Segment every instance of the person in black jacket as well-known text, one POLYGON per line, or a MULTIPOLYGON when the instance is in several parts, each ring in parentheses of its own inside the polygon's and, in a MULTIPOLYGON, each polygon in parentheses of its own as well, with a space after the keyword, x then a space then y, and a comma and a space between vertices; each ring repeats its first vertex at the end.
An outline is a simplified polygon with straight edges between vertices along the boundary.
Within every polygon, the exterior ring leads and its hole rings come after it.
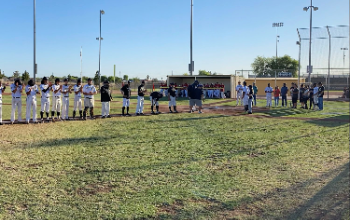
POLYGON ((192 111, 194 110, 192 110, 195 104, 195 100, 194 95, 195 97, 195 91, 197 88, 199 84, 198 80, 195 80, 193 84, 188 87, 188 93, 189 101, 190 109, 190 113, 194 112, 192 111))
POLYGON ((109 82, 107 81, 105 81, 103 86, 102 86, 100 91, 101 93, 102 114, 102 118, 111 118, 110 114, 109 116, 110 108, 110 101, 113 100, 111 93, 111 91, 109 87, 109 82))
POLYGON ((171 106, 173 106, 175 114, 176 112, 177 114, 176 105, 176 91, 175 84, 173 83, 171 83, 169 88, 168 89, 168 93, 169 109, 170 113, 173 113, 172 109, 171 111, 171 106))
POLYGON ((161 99, 163 96, 164 95, 159 92, 155 91, 156 92, 153 92, 150 94, 151 98, 151 113, 153 114, 159 114, 162 112, 159 112, 159 101, 158 103, 159 99, 161 99), (156 105, 156 113, 154 111, 154 105, 156 105))
POLYGON ((120 91, 121 91, 121 92, 123 96, 123 100, 122 115, 125 116, 125 106, 127 110, 127 116, 132 116, 129 114, 129 110, 130 100, 131 92, 130 85, 131 81, 127 81, 129 82, 123 86, 120 91))

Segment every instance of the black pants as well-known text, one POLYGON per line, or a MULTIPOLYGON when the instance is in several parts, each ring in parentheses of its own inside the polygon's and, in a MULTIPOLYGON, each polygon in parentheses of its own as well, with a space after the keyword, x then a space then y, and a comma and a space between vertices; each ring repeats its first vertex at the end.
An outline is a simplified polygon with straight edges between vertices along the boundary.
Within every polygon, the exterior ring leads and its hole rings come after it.
POLYGON ((282 95, 282 107, 285 106, 287 106, 287 96, 286 95, 282 95))
POLYGON ((314 100, 314 99, 310 97, 310 108, 311 110, 314 100))

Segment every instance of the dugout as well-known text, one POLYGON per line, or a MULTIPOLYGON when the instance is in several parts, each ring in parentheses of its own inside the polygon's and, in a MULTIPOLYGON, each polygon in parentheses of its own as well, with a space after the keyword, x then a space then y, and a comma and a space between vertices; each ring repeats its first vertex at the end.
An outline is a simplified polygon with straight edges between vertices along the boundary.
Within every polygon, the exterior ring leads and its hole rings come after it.
MULTIPOLYGON (((286 83, 286 85, 289 89, 291 87, 291 83, 293 82, 297 84, 298 84, 298 78, 276 78, 276 80, 275 82, 275 78, 259 78, 253 79, 255 78, 251 78, 247 79, 243 79, 247 82, 247 85, 253 85, 254 81, 255 82, 257 87, 258 87, 258 91, 257 95, 265 95, 264 91, 267 86, 268 83, 270 83, 270 85, 274 90, 275 86, 279 86, 280 90, 283 85, 283 83, 286 83)), ((305 85, 305 78, 300 78, 300 85, 304 83, 305 85)))
POLYGON ((181 84, 181 85, 186 83, 188 84, 192 84, 195 80, 199 80, 200 84, 205 84, 210 83, 208 84, 215 83, 221 83, 225 86, 224 91, 225 93, 229 91, 230 91, 230 98, 236 98, 235 87, 238 83, 238 81, 239 81, 243 82, 244 78, 238 76, 232 75, 208 75, 210 76, 194 75, 190 76, 184 75, 168 75, 167 78, 167 85, 169 86, 170 83, 175 83, 179 85, 181 84))

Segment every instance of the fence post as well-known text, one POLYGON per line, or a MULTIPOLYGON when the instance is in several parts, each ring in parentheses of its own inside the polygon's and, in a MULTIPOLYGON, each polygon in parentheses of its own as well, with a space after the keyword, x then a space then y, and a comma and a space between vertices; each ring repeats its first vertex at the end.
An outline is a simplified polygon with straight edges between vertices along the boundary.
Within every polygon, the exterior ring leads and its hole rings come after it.
POLYGON ((327 89, 327 99, 329 99, 330 82, 330 67, 331 51, 331 35, 329 30, 329 26, 326 26, 329 38, 329 47, 328 62, 328 79, 327 86, 328 84, 327 89))

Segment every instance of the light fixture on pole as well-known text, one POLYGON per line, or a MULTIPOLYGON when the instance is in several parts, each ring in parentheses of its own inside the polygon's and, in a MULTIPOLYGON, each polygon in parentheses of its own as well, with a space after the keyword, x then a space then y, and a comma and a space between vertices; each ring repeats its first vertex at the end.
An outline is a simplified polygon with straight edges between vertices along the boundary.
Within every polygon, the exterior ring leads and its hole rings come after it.
POLYGON ((190 75, 193 75, 194 68, 193 53, 192 37, 193 21, 193 0, 191 0, 191 11, 190 28, 190 60, 189 69, 190 75))
POLYGON ((313 69, 311 65, 311 50, 312 34, 312 13, 313 9, 315 11, 319 10, 317 9, 319 8, 312 5, 312 0, 310 0, 311 2, 310 6, 306 7, 303 8, 303 10, 307 12, 310 8, 310 30, 309 47, 309 64, 307 70, 307 72, 309 73, 308 82, 309 80, 309 85, 311 85, 311 74, 313 69))
POLYGON ((103 40, 103 38, 101 36, 101 16, 105 13, 104 10, 100 10, 100 33, 99 37, 96 38, 96 40, 99 40, 99 68, 98 72, 99 80, 99 88, 100 90, 101 80, 100 66, 101 54, 101 40, 103 40))
MULTIPOLYGON (((343 74, 344 76, 345 64, 345 59, 346 55, 345 52, 346 51, 350 50, 347 48, 341 48, 341 49, 343 52, 343 74)), ((347 87, 349 87, 349 83, 348 85, 349 82, 348 77, 349 74, 347 74, 347 87)))
POLYGON ((34 83, 35 83, 37 71, 36 56, 36 0, 33 0, 33 75, 34 83))
MULTIPOLYGON (((284 23, 282 22, 278 22, 280 23, 274 23, 273 22, 272 27, 275 27, 276 29, 276 55, 275 60, 277 69, 278 69, 278 65, 277 61, 278 55, 278 44, 280 36, 278 34, 278 29, 279 27, 283 27, 284 23)), ((277 75, 276 71, 278 70, 275 70, 275 87, 277 83, 276 80, 277 75)))

